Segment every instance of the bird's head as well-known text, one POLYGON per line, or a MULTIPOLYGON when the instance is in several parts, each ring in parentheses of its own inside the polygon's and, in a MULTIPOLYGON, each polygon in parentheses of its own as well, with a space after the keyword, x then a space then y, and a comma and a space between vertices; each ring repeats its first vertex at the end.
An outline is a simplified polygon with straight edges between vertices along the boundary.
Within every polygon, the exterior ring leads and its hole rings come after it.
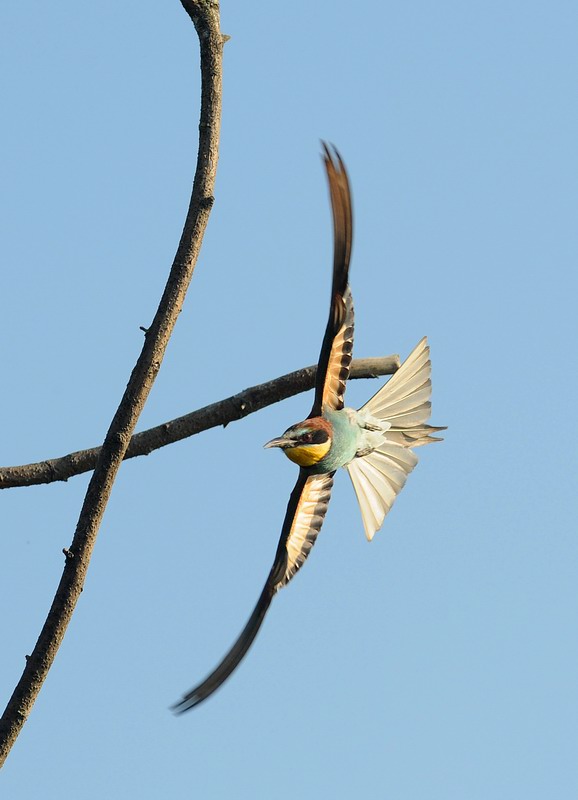
POLYGON ((321 417, 316 417, 296 424, 287 429, 281 437, 273 439, 265 444, 265 448, 280 447, 288 458, 302 467, 309 467, 318 463, 328 452, 331 446, 331 440, 332 429, 331 424, 325 419, 321 417))

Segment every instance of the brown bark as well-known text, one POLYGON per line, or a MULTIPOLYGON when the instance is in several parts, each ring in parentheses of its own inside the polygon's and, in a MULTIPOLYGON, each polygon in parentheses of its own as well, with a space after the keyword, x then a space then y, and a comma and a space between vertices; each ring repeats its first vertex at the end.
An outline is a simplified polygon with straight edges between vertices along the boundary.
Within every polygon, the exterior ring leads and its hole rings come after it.
POLYGON ((146 333, 144 345, 100 451, 87 491, 71 546, 67 549, 63 574, 47 618, 34 649, 0 721, 0 766, 2 766, 29 714, 56 655, 82 590, 98 530, 119 468, 124 457, 138 419, 160 367, 171 334, 179 314, 192 276, 213 201, 213 190, 217 164, 221 109, 221 82, 223 39, 220 31, 218 2, 182 0, 182 4, 194 23, 200 42, 202 84, 198 158, 191 199, 183 231, 165 289, 150 329, 146 333))

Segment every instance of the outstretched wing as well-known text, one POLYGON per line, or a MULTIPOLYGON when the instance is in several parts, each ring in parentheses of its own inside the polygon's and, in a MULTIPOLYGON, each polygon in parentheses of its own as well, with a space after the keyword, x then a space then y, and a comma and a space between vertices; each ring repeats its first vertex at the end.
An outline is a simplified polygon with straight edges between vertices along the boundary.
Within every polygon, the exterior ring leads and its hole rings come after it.
POLYGON ((321 528, 326 513, 332 487, 334 473, 310 476, 301 470, 296 484, 290 497, 274 562, 263 590, 247 624, 234 644, 213 672, 201 683, 186 694, 173 708, 176 712, 183 712, 201 703, 220 687, 242 660, 257 635, 275 593, 289 582, 305 562, 321 528))
POLYGON ((347 173, 343 161, 334 147, 332 153, 324 142, 324 154, 323 158, 328 178, 333 219, 334 241, 334 251, 333 274, 329 317, 321 349, 317 371, 314 403, 309 417, 320 416, 324 405, 334 409, 343 409, 344 401, 345 383, 348 377, 353 343, 353 329, 354 325, 353 304, 348 284, 348 274, 352 243, 353 228, 351 195, 347 173))
POLYGON ((173 711, 181 713, 200 704, 219 688, 238 665, 248 650, 259 630, 271 602, 273 594, 268 580, 263 590, 255 608, 250 618, 242 632, 234 644, 216 668, 201 683, 184 695, 180 701, 172 706, 173 711))
POLYGON ((334 473, 306 476, 301 472, 290 499, 272 573, 275 591, 287 585, 305 562, 316 540, 322 526, 327 510, 333 484, 334 473))
MULTIPOLYGON (((327 509, 333 482, 333 473, 322 475, 309 475, 302 469, 290 497, 273 566, 254 610, 241 634, 215 670, 200 684, 185 695, 174 707, 175 712, 183 712, 201 703, 220 687, 242 660, 257 635, 275 593, 289 582, 305 562, 321 528, 327 509)), ((338 152, 333 147, 333 153, 323 142, 325 166, 328 178, 333 217, 334 239, 334 258, 330 312, 318 364, 314 403, 310 417, 321 416, 323 406, 341 410, 350 365, 353 337, 353 305, 348 283, 348 274, 352 242, 352 211, 350 190, 346 169, 338 152)))

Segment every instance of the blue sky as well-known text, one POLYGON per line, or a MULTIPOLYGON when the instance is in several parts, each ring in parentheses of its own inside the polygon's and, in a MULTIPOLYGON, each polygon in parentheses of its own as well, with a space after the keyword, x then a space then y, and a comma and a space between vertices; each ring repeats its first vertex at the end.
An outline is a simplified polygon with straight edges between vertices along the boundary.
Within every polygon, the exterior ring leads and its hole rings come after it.
MULTIPOLYGON (((378 536, 368 545, 349 480, 339 474, 325 526, 310 560, 294 582, 277 597, 253 649, 224 689, 197 710, 175 719, 167 708, 212 668, 245 624, 272 562, 295 467, 261 445, 308 412, 311 398, 302 396, 123 466, 105 517, 82 598, 52 671, 0 778, 6 798, 66 797, 341 798, 472 800, 576 798, 578 570, 576 523, 576 185, 578 9, 571 2, 321 2, 223 4, 224 108, 216 202, 188 298, 139 428, 144 429, 316 360, 326 319, 331 265, 330 213, 318 139, 334 141, 348 165, 354 195, 355 235, 351 282, 356 308, 356 356, 407 354, 424 333, 430 338, 433 366, 433 423, 449 425, 445 443, 420 451, 420 462, 378 536)), ((197 37, 179 2, 70 3, 6 4, 0 11, 0 66, 3 77, 2 176, 3 464, 16 464, 56 456, 101 442, 152 319, 180 234, 195 164, 199 82, 197 37)), ((63 484, 5 491, 0 498, 1 692, 7 701, 41 627, 59 579, 87 483, 85 475, 63 484)), ((348 388, 348 402, 360 406, 377 385, 357 382, 348 388)))

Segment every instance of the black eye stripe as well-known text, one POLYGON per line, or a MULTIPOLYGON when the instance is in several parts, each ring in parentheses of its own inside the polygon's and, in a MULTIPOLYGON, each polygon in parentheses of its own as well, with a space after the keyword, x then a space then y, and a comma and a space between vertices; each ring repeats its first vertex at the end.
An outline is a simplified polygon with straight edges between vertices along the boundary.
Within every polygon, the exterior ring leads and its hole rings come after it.
POLYGON ((303 435, 302 439, 305 443, 312 444, 321 444, 327 442, 328 438, 328 435, 326 431, 319 429, 309 432, 303 435))

